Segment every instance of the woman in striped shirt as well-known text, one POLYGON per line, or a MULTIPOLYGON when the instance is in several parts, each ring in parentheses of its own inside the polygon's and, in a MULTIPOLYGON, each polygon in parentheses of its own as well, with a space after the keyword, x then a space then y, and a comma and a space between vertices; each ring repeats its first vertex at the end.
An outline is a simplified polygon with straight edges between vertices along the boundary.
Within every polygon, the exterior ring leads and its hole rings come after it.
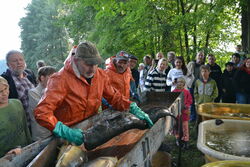
POLYGON ((168 87, 166 83, 167 75, 170 70, 170 67, 168 65, 167 59, 163 58, 161 58, 158 63, 157 67, 152 71, 148 74, 145 84, 145 87, 147 91, 162 92, 170 91, 170 87, 168 87))

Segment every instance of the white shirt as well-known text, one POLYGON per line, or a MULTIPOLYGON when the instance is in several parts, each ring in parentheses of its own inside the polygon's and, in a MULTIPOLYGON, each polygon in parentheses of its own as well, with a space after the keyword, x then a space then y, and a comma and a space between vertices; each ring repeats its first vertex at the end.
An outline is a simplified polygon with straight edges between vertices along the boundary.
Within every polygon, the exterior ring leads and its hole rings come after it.
POLYGON ((171 86, 171 91, 172 91, 176 88, 176 84, 174 84, 172 83, 176 80, 175 79, 182 77, 184 78, 183 72, 182 69, 178 69, 174 68, 170 70, 167 76, 167 81, 166 81, 168 86, 171 86))

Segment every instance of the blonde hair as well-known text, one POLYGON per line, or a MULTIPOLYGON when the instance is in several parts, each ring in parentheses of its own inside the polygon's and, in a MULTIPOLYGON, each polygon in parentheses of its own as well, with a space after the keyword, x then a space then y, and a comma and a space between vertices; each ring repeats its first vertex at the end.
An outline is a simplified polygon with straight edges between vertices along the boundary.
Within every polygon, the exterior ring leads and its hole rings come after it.
POLYGON ((0 77, 0 82, 1 84, 9 86, 9 85, 6 79, 1 76, 0 77))
POLYGON ((186 82, 185 79, 182 77, 181 77, 177 79, 177 82, 183 82, 185 86, 186 82))
POLYGON ((156 55, 156 60, 158 57, 158 55, 162 55, 162 59, 163 58, 165 57, 163 53, 164 52, 158 52, 156 55))
POLYGON ((168 62, 166 58, 161 58, 158 63, 157 66, 158 69, 159 67, 162 62, 166 62, 166 65, 168 65, 168 62))

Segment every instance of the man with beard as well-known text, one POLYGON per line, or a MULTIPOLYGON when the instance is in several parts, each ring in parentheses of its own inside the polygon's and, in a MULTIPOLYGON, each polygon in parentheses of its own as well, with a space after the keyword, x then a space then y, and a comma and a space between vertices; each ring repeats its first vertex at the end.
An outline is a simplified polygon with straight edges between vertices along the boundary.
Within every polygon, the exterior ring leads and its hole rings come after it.
MULTIPOLYGON (((47 85, 47 89, 40 102, 34 112, 37 122, 51 131, 55 135, 74 143, 77 145, 81 145, 86 140, 84 131, 80 129, 75 129, 68 127, 76 124, 98 113, 98 110, 101 104, 102 97, 104 97, 113 108, 120 111, 129 110, 129 112, 133 114, 140 119, 145 120, 151 127, 153 124, 148 115, 141 110, 136 104, 130 101, 119 92, 111 86, 108 75, 101 69, 97 66, 103 61, 95 45, 89 42, 82 42, 70 54, 68 58, 66 59, 64 67, 58 72, 52 75, 47 85)), ((122 71, 122 67, 118 69, 122 71)))
POLYGON ((26 69, 26 62, 25 62, 23 54, 21 52, 14 50, 12 50, 8 52, 6 56, 6 60, 8 68, 1 76, 7 80, 9 85, 9 98, 13 98, 18 99, 22 102, 23 107, 26 113, 27 122, 29 127, 30 127, 30 121, 28 111, 28 106, 29 102, 28 97, 28 91, 36 86, 36 79, 33 72, 30 70, 26 69))
POLYGON ((130 81, 133 81, 133 79, 131 71, 129 67, 129 54, 124 51, 120 51, 116 56, 111 57, 111 59, 110 63, 105 71, 108 76, 109 77, 111 86, 113 87, 117 90, 124 96, 128 99, 130 98, 130 81))

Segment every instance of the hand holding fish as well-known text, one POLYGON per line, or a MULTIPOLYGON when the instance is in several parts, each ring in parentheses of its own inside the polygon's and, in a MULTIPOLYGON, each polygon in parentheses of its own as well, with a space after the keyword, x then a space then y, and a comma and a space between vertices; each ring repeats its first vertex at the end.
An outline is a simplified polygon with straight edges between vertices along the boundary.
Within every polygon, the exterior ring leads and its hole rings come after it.
POLYGON ((150 128, 151 127, 153 126, 153 123, 148 114, 144 112, 139 108, 135 102, 134 102, 130 104, 130 113, 131 113, 137 117, 138 118, 142 120, 145 120, 150 128))
POLYGON ((63 122, 58 121, 55 128, 54 127, 53 133, 58 137, 60 137, 70 142, 72 142, 76 144, 76 145, 80 145, 84 142, 83 131, 80 129, 76 129, 70 128, 62 123, 63 122))

